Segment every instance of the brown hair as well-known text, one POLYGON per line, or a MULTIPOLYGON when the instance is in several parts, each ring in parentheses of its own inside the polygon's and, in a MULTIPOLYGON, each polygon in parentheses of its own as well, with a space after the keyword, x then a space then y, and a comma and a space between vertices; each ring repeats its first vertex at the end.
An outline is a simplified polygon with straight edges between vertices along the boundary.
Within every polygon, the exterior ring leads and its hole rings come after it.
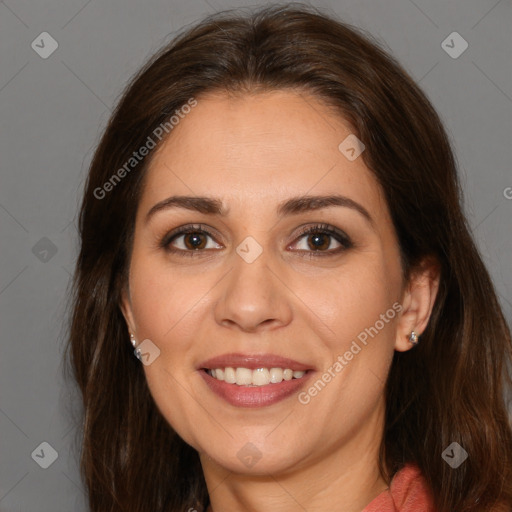
POLYGON ((81 466, 92 512, 137 511, 181 511, 208 504, 208 495, 197 452, 178 437, 159 412, 149 392, 142 367, 130 348, 127 327, 119 307, 121 289, 126 284, 136 211, 149 155, 99 200, 97 192, 164 121, 189 100, 214 91, 246 94, 264 90, 290 89, 311 93, 337 110, 367 147, 362 157, 383 189, 399 241, 404 274, 407 278, 426 256, 433 256, 440 262, 441 282, 431 317, 420 344, 413 350, 395 353, 386 388, 386 420, 379 463, 386 482, 406 463, 417 463, 432 490, 438 512, 506 511, 512 505, 512 433, 505 404, 505 383, 511 384, 506 364, 512 360, 512 341, 490 277, 475 246, 462 210, 462 196, 451 146, 441 122, 431 103, 402 67, 368 35, 313 8, 294 4, 268 7, 246 14, 230 11, 211 16, 182 33, 158 53, 131 81, 113 113, 90 166, 79 218, 80 251, 75 270, 68 354, 73 374, 82 392, 84 409, 81 466), (453 470, 440 455, 455 440, 469 453, 467 461, 453 470))

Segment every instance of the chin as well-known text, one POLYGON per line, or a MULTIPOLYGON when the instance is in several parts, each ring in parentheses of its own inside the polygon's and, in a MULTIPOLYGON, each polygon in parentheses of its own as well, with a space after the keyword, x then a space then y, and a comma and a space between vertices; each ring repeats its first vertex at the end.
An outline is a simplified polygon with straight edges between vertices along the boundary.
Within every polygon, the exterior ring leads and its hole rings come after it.
MULTIPOLYGON (((230 440, 225 445, 211 440, 207 449, 197 449, 201 454, 202 461, 210 459, 227 470, 235 473, 256 476, 267 476, 271 474, 280 474, 294 471, 298 468, 300 463, 306 456, 304 444, 304 439, 297 443, 286 442, 278 439, 274 443, 264 439, 260 442, 255 441, 256 435, 251 442, 250 435, 242 439, 230 440)), ((260 440, 263 435, 259 434, 260 440)))

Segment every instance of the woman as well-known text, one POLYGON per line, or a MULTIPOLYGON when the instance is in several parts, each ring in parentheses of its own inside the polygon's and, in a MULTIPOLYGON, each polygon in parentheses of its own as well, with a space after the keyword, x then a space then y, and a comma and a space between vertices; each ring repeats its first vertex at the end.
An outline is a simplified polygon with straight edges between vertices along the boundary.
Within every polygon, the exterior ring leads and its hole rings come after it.
POLYGON ((488 273, 476 249, 461 209, 461 195, 453 154, 438 116, 425 96, 396 61, 358 31, 309 7, 267 7, 253 14, 221 13, 184 32, 150 61, 131 82, 114 113, 91 163, 80 215, 81 246, 75 274, 69 357, 84 400, 83 472, 92 511, 229 511, 334 510, 346 512, 404 511, 509 511, 512 506, 512 435, 504 400, 512 341, 488 273))

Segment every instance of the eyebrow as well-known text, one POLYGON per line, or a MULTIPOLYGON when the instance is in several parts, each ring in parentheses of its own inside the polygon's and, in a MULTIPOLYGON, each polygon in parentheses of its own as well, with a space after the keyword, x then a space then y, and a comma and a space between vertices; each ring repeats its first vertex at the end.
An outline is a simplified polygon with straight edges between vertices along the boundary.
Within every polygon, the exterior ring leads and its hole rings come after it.
MULTIPOLYGON (((374 221, 370 214, 362 205, 351 199, 342 195, 318 195, 316 196, 302 196, 290 198, 278 205, 277 212, 279 217, 307 212, 332 207, 345 207, 353 209, 359 213, 374 227, 374 221)), ((217 215, 224 217, 229 214, 229 209, 224 208, 221 200, 214 198, 199 196, 172 196, 155 204, 147 213, 145 219, 145 224, 158 212, 172 208, 180 208, 199 212, 204 214, 217 215)))

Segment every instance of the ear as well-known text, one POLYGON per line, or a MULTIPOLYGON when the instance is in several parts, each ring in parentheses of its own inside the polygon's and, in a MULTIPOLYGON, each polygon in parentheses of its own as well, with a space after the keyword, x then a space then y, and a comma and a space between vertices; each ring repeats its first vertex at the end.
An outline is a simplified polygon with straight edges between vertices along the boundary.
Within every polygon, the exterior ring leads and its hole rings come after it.
POLYGON ((136 337, 136 326, 133 313, 128 283, 121 288, 121 300, 119 306, 124 317, 129 331, 129 333, 133 333, 136 337))
POLYGON ((403 292, 401 302, 403 310, 397 326, 395 345, 395 350, 402 352, 409 350, 414 346, 408 339, 412 330, 419 336, 424 332, 428 323, 439 288, 440 276, 440 263, 433 257, 426 257, 416 269, 412 270, 410 278, 403 292))

